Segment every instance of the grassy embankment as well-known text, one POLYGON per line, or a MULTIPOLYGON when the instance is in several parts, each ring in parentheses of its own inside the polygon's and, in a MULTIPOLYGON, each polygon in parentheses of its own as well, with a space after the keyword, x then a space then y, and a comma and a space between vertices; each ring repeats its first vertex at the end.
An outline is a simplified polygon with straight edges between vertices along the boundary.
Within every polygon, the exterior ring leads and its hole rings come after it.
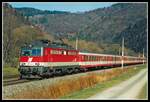
POLYGON ((82 76, 76 79, 72 79, 61 81, 58 84, 50 85, 46 87, 41 88, 37 90, 34 89, 36 88, 30 89, 29 90, 31 91, 26 91, 22 93, 18 93, 17 95, 11 96, 10 97, 10 98, 14 98, 35 99, 59 99, 57 98, 64 99, 84 99, 97 93, 121 82, 125 80, 130 78, 132 76, 136 74, 142 69, 146 67, 146 65, 140 65, 135 68, 131 68, 131 67, 121 70, 123 69, 114 69, 110 71, 106 71, 102 73, 87 74, 86 76, 82 76))
POLYGON ((16 78, 20 77, 19 76, 18 68, 6 67, 4 68, 3 69, 3 79, 16 78))
MULTIPOLYGON (((61 99, 84 99, 89 97, 108 88, 118 84, 128 79, 132 76, 138 73, 141 69, 146 68, 146 65, 139 65, 141 66, 137 66, 136 69, 132 69, 127 71, 129 73, 125 73, 118 75, 120 76, 115 77, 110 80, 108 80, 104 82, 96 84, 94 87, 86 88, 88 89, 83 89, 83 90, 72 93, 72 94, 61 97, 61 99)), ((141 95, 138 97, 145 98, 146 96, 146 92, 144 91, 146 91, 144 88, 142 93, 141 91, 141 95), (143 93, 145 94, 142 94, 143 93)))
POLYGON ((140 92, 140 94, 136 97, 139 99, 148 99, 148 94, 147 96, 148 90, 148 85, 147 87, 148 84, 146 82, 145 84, 140 92))

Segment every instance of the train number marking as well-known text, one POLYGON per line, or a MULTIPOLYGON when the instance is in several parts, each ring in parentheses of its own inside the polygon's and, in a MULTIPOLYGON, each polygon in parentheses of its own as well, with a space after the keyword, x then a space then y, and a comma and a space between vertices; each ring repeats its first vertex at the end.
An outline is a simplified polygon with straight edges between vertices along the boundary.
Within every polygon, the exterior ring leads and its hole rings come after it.
POLYGON ((31 62, 33 58, 29 58, 28 61, 29 62, 31 62))

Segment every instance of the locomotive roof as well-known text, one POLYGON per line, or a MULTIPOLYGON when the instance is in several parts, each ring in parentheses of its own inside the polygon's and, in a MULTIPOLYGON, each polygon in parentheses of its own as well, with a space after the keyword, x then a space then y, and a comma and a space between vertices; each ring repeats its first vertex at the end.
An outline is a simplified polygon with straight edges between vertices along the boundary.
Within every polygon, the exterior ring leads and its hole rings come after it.
MULTIPOLYGON (((79 54, 90 55, 91 55, 95 56, 93 55, 98 56, 109 56, 118 57, 122 57, 118 55, 103 54, 91 53, 83 52, 79 52, 79 54)), ((123 57, 134 58, 140 58, 142 57, 129 56, 125 56, 123 57)))
POLYGON ((62 48, 71 50, 75 50, 75 48, 73 48, 73 47, 68 45, 64 43, 58 42, 52 42, 48 40, 38 40, 34 41, 32 43, 28 44, 27 43, 24 47, 28 48, 35 47, 44 47, 57 48, 62 48))

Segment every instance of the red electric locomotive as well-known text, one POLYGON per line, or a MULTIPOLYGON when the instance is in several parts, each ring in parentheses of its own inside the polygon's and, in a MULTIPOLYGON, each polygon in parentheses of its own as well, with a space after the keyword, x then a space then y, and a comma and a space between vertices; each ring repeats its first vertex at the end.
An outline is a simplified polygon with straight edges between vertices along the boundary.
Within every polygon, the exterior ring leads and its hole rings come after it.
POLYGON ((67 73, 71 73, 74 71, 76 71, 76 73, 79 69, 79 65, 77 60, 79 51, 76 50, 70 46, 67 45, 62 43, 55 42, 51 42, 47 40, 39 40, 41 41, 36 41, 29 45, 27 45, 21 48, 20 66, 19 70, 21 74, 20 78, 21 76, 21 78, 44 77, 48 77, 55 74, 67 73))
POLYGON ((37 40, 39 41, 34 41, 33 43, 26 45, 21 48, 20 63, 19 71, 20 73, 20 78, 37 78, 49 77, 54 75, 70 73, 74 73, 87 69, 98 67, 103 68, 101 67, 107 66, 111 67, 112 66, 120 66, 121 64, 122 58, 123 58, 125 66, 126 65, 133 64, 137 64, 144 63, 145 61, 145 59, 143 58, 127 56, 123 56, 125 57, 113 55, 100 54, 88 53, 80 52, 77 50, 63 43, 55 42, 51 42, 47 40, 37 40))

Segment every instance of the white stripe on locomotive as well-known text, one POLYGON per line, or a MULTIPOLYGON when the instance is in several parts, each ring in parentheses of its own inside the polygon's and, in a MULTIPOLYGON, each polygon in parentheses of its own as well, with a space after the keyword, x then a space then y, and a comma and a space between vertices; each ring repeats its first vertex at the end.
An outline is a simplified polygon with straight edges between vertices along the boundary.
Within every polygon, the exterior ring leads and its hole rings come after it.
MULTIPOLYGON (((66 66, 81 65, 93 65, 108 64, 121 64, 121 61, 96 61, 92 62, 94 61, 91 61, 87 62, 20 62, 20 65, 23 66, 46 66, 44 67, 49 66, 66 66)), ((136 63, 140 63, 144 61, 124 61, 124 64, 136 63)))

